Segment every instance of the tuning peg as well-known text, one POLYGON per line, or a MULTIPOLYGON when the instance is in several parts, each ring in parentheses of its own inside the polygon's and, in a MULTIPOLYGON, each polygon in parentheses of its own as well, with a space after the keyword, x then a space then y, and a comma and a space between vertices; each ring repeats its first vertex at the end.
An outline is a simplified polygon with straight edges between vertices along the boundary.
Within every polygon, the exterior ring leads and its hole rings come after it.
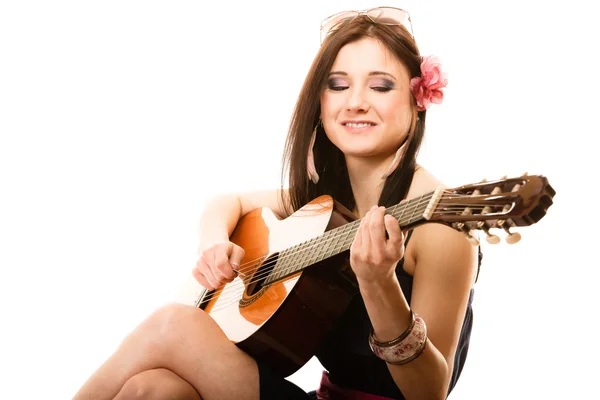
POLYGON ((502 225, 502 227, 508 234, 506 241, 509 244, 514 244, 518 243, 521 239, 521 237, 520 233, 516 232, 512 233, 509 227, 505 225, 502 225))
POLYGON ((467 231, 462 232, 464 233, 468 241, 474 246, 478 246, 480 245, 480 241, 475 237, 467 231))
POLYGON ((500 243, 501 239, 496 235, 491 234, 489 231, 489 226, 485 223, 484 222, 480 222, 479 224, 478 222, 478 227, 483 230, 486 234, 487 235, 486 240, 489 244, 496 244, 500 243))
POLYGON ((487 238, 486 236, 486 241, 490 244, 494 245, 500 243, 501 239, 496 235, 488 234, 487 238))
POLYGON ((509 233, 509 234, 506 239, 506 242, 509 244, 514 244, 518 243, 521 239, 521 235, 517 232, 513 233, 509 233))
POLYGON ((453 227, 463 233, 466 237, 469 242, 470 243, 474 246, 479 246, 480 244, 479 240, 471 234, 470 230, 464 223, 460 222, 459 223, 455 223, 454 222, 453 227))

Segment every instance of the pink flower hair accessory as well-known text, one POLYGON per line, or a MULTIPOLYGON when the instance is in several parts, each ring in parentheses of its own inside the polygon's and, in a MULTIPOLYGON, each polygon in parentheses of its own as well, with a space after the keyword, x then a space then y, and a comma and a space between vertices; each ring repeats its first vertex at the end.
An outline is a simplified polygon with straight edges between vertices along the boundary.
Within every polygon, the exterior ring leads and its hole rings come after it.
POLYGON ((422 57, 421 67, 421 76, 412 78, 410 82, 410 88, 416 100, 418 111, 423 111, 429 108, 432 103, 441 104, 444 97, 443 89, 447 86, 448 81, 447 74, 441 71, 441 65, 438 56, 422 57))

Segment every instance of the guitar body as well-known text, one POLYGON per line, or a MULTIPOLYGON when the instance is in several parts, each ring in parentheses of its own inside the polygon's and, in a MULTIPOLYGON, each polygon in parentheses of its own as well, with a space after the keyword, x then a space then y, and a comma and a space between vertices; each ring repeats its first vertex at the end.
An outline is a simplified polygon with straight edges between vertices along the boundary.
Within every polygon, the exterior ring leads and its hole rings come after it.
POLYGON ((262 208, 254 210, 241 218, 229 240, 245 249, 245 255, 240 268, 244 273, 217 292, 208 292, 202 308, 216 321, 230 339, 255 359, 264 361, 284 377, 292 374, 306 363, 315 353, 318 346, 347 307, 352 297, 359 291, 349 264, 347 251, 325 260, 272 284, 261 286, 260 282, 274 263, 280 251, 319 236, 325 232, 354 220, 355 216, 328 196, 322 196, 312 201, 284 220, 280 220, 269 208, 262 208))

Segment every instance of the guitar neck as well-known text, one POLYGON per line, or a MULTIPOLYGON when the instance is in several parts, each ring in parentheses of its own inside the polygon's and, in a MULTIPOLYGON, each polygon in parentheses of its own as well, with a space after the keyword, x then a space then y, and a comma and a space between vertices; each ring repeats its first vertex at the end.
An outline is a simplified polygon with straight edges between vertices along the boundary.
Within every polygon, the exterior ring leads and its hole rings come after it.
MULTIPOLYGON (((322 235, 288 248, 280 252, 277 262, 264 284, 271 284, 299 272, 305 268, 349 250, 361 222, 360 219, 326 232, 322 235)), ((402 230, 407 229, 425 222, 441 196, 442 190, 440 189, 419 197, 393 206, 386 209, 386 213, 396 217, 402 230)))

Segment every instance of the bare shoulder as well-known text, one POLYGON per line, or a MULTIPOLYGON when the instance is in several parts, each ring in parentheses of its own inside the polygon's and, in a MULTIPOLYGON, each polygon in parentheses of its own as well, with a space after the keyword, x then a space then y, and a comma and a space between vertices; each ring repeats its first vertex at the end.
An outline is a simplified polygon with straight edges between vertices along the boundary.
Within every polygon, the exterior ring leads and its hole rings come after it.
MULTIPOLYGON (((407 262, 405 269, 408 273, 414 276, 416 266, 431 263, 431 262, 444 264, 444 260, 448 261, 455 260, 459 265, 461 259, 467 264, 472 263, 473 255, 475 254, 473 246, 468 242, 464 235, 448 226, 438 223, 427 223, 414 229, 410 242, 410 246, 407 246, 407 262), (425 260, 429 262, 422 262, 425 260)), ((446 185, 423 167, 419 167, 416 171, 407 197, 412 198, 430 193, 440 187, 447 188, 449 187, 446 185)))
POLYGON ((445 188, 447 187, 436 177, 426 169, 422 166, 418 166, 415 172, 411 186, 407 195, 408 199, 414 198, 431 192, 435 190, 441 186, 445 188))

